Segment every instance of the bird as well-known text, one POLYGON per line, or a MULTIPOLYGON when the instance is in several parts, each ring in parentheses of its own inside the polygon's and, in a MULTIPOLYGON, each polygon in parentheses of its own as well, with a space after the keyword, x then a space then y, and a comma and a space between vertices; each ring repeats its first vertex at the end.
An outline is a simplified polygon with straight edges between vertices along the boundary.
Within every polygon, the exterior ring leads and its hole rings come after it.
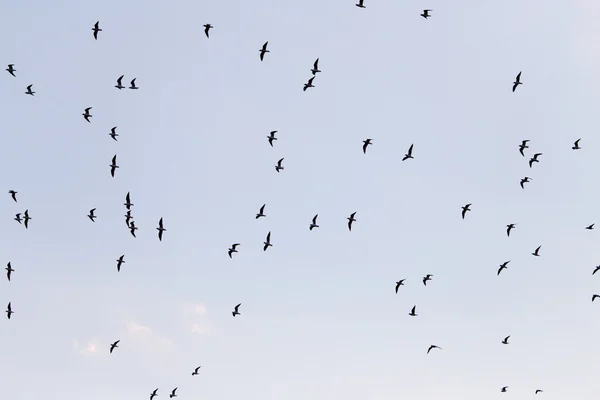
POLYGON ((232 258, 232 254, 238 252, 236 248, 236 247, 240 245, 239 243, 235 243, 231 245, 231 246, 228 250, 228 254, 230 258, 232 258))
POLYGON ((363 148, 363 153, 366 154, 367 147, 370 145, 372 145, 372 139, 367 138, 367 139, 363 141, 363 145, 362 150, 363 148))
POLYGON ((275 137, 275 133, 279 132, 275 130, 270 132, 269 136, 267 136, 270 146, 273 147, 273 141, 275 140, 279 140, 275 137))
POLYGON ((157 396, 157 394, 158 388, 156 389, 152 392, 150 396, 150 400, 154 400, 152 399, 157 396))
POLYGON ((11 316, 14 312, 12 311, 11 302, 9 302, 7 307, 6 314, 7 312, 7 317, 10 321, 11 318, 11 316))
POLYGON ((540 254, 539 256, 539 251, 541 247, 541 246, 542 245, 538 246, 532 254, 534 256, 538 256, 539 258, 540 254))
POLYGON ((92 107, 89 107, 84 110, 85 112, 82 114, 84 118, 87 122, 91 123, 92 122, 88 119, 93 116, 90 113, 90 109, 91 111, 92 107))
POLYGON ((593 276, 597 271, 599 271, 600 269, 600 265, 599 265, 595 267, 592 273, 593 276))
POLYGON ((32 86, 34 85, 30 84, 32 85, 27 86, 27 91, 24 93, 26 94, 34 96, 35 92, 33 91, 32 90, 32 86))
POLYGON ((201 367, 202 366, 198 366, 192 373, 192 376, 198 375, 198 372, 201 367))
POLYGON ((510 334, 509 336, 505 337, 502 341, 503 344, 509 344, 508 339, 510 338, 510 334))
POLYGON ((530 169, 532 166, 533 162, 539 162, 538 157, 542 155, 542 153, 538 153, 534 154, 534 157, 530 159, 529 163, 530 169))
POLYGON ((592 297, 592 301, 593 303, 596 298, 600 298, 600 295, 596 294, 593 294, 592 297))
POLYGON ((303 87, 303 91, 306 91, 308 88, 315 87, 312 83, 315 77, 314 76, 310 78, 307 83, 305 83, 303 87))
POLYGON ((169 396, 170 398, 177 397, 177 395, 175 393, 177 389, 177 387, 173 389, 171 394, 169 396))
POLYGON ((527 148, 529 148, 529 146, 527 146, 527 143, 531 140, 523 140, 521 144, 519 146, 519 150, 522 156, 524 156, 524 154, 523 150, 527 148))
POLYGON ((267 53, 271 51, 267 50, 268 42, 269 41, 265 42, 260 50, 259 49, 260 55, 260 60, 263 61, 265 53, 267 53))
POLYGON ((503 388, 502 386, 501 392, 507 392, 508 386, 504 386, 503 388))
POLYGON ((29 213, 27 209, 24 213, 24 218, 23 216, 24 222, 24 226, 25 224, 26 229, 28 229, 28 226, 29 220, 33 219, 29 216, 29 213))
POLYGON ((88 219, 89 217, 92 222, 95 222, 95 218, 97 218, 97 217, 94 213, 96 209, 97 208, 94 208, 89 211, 88 219))
POLYGON ((361 8, 366 8, 363 3, 364 3, 364 0, 359 0, 359 3, 355 5, 358 7, 361 8))
POLYGON ((13 190, 9 190, 9 192, 8 192, 11 196, 14 201, 17 202, 16 194, 19 193, 13 190))
POLYGON ((234 312, 233 310, 232 314, 234 318, 236 315, 241 315, 241 313, 239 313, 239 308, 241 305, 241 303, 240 303, 234 307, 234 312))
POLYGON ((99 21, 95 23, 93 28, 92 29, 95 40, 97 40, 98 31, 99 32, 103 30, 100 28, 99 27, 99 21))
POLYGON ((432 349, 436 348, 441 350, 441 348, 439 346, 435 345, 430 345, 427 351, 427 354, 429 354, 429 353, 432 349))
POLYGON ((116 88, 120 90, 126 87, 122 85, 122 80, 124 76, 125 75, 121 75, 117 80, 117 85, 115 85, 116 88))
POLYGON ((348 219, 348 227, 350 232, 352 227, 353 222, 356 222, 355 215, 357 212, 353 212, 347 219, 348 219))
POLYGON ((117 262, 117 271, 120 272, 121 266, 124 263, 126 263, 124 259, 124 255, 122 255, 116 260, 117 262))
POLYGON ((15 220, 19 223, 21 224, 23 222, 21 222, 22 220, 20 216, 21 216, 21 213, 17 213, 14 219, 15 220))
POLYGON ((424 11, 423 9, 423 13, 419 16, 421 16, 426 19, 432 16, 429 13, 434 10, 431 10, 425 9, 424 11))
POLYGON ((499 275, 503 269, 507 269, 507 265, 510 261, 511 260, 507 261, 501 264, 499 269, 498 269, 497 274, 499 277, 499 275))
POLYGON ((5 70, 7 71, 14 77, 16 77, 17 76, 13 73, 17 71, 18 70, 14 69, 14 64, 8 64, 8 68, 5 70))
POLYGON ((515 92, 516 88, 523 83, 520 82, 520 81, 522 70, 521 73, 520 71, 516 77, 515 83, 514 81, 513 83, 512 92, 515 92))
POLYGON ((131 214, 131 210, 128 210, 125 215, 124 215, 126 219, 125 221, 127 226, 131 225, 130 224, 130 222, 133 218, 133 216, 131 214))
POLYGON ((531 180, 531 178, 527 177, 523 177, 525 178, 522 178, 520 182, 520 186, 521 186, 523 190, 524 188, 524 184, 530 182, 531 180))
POLYGON ((413 159, 414 157, 412 155, 413 145, 412 143, 408 150, 407 155, 406 153, 402 160, 403 161, 404 161, 408 159, 413 159))
POLYGON ((589 230, 593 230, 594 228, 595 223, 592 223, 592 224, 586 227, 585 229, 589 230))
POLYGON ((273 246, 272 245, 270 241, 271 236, 271 232, 269 231, 266 237, 266 241, 264 242, 264 246, 263 251, 266 251, 269 247, 273 246))
POLYGON ((131 82, 131 87, 130 85, 129 89, 136 90, 140 88, 135 85, 135 82, 137 78, 134 78, 131 82))
POLYGON ((418 316, 418 314, 416 314, 416 304, 411 310, 409 314, 411 316, 418 316))
POLYGON ((535 392, 535 394, 542 393, 543 391, 544 390, 537 389, 535 392))
POLYGON ((204 31, 207 38, 209 38, 209 30, 214 27, 210 24, 205 24, 203 25, 205 29, 204 31))
POLYGON ((316 223, 318 215, 318 214, 313 217, 312 222, 309 226, 309 230, 313 230, 313 228, 317 228, 320 226, 316 223))
POLYGON ((159 220, 159 227, 155 229, 159 230, 158 231, 158 235, 159 241, 162 241, 163 232, 167 230, 163 227, 163 220, 162 216, 159 220))
POLYGON ((318 69, 318 65, 319 59, 318 57, 314 63, 313 68, 312 67, 311 71, 313 75, 313 76, 322 71, 318 69))
POLYGON ((260 209, 258 215, 257 213, 255 219, 259 219, 261 217, 266 217, 266 214, 265 216, 264 211, 266 204, 263 204, 260 209))
POLYGON ((284 170, 284 166, 283 168, 282 163, 284 159, 285 158, 281 158, 277 163, 277 165, 275 167, 276 170, 279 174, 280 170, 284 170))
POLYGON ((7 272, 7 278, 10 283, 12 272, 14 272, 14 270, 11 265, 11 262, 8 262, 7 265, 7 267, 5 268, 7 272))
POLYGON ((109 135, 114 141, 118 141, 117 138, 117 136, 119 136, 116 132, 116 128, 118 127, 114 127, 112 128, 111 129, 111 133, 110 131, 109 135))
POLYGON ((116 161, 117 155, 114 155, 112 159, 112 162, 110 166, 111 168, 111 175, 114 179, 115 170, 120 167, 116 164, 116 161))
POLYGON ((130 193, 129 191, 126 195, 126 203, 124 203, 124 204, 129 211, 132 208, 130 207, 134 205, 130 200, 130 193))
POLYGON ((432 280, 432 279, 430 278, 434 276, 430 274, 427 274, 423 279, 423 281, 422 279, 424 285, 426 286, 426 282, 432 280))
POLYGON ((467 211, 471 211, 469 207, 473 204, 471 203, 468 204, 463 207, 462 208, 462 219, 464 219, 467 211))
POLYGON ((580 138, 578 139, 574 142, 574 146, 572 148, 573 150, 577 150, 582 148, 580 147, 579 146, 579 141, 582 139, 580 138))
POLYGON ((505 226, 507 226, 507 235, 509 238, 511 230, 514 229, 516 224, 512 223, 505 226))
POLYGON ((113 351, 115 348, 118 348, 118 343, 121 341, 119 340, 116 341, 110 345, 110 351, 111 355, 113 351))
POLYGON ((139 228, 135 226, 135 221, 131 221, 130 226, 129 224, 130 232, 135 239, 136 236, 135 231, 139 228))
POLYGON ((401 279, 401 280, 396 282, 395 291, 396 295, 397 294, 400 287, 401 286, 405 285, 404 284, 405 279, 401 279))

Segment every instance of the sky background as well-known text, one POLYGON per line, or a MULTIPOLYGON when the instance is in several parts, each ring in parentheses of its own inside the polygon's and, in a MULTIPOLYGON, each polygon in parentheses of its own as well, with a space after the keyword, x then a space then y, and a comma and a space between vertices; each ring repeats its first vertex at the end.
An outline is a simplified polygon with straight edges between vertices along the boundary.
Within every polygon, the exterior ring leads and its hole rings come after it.
POLYGON ((599 259, 599 232, 583 228, 600 220, 598 179, 600 147, 596 101, 600 79, 600 4, 596 1, 365 1, 366 9, 355 8, 356 0, 252 1, 22 1, 2 3, 0 15, 0 65, 15 64, 17 78, 0 73, 0 180, 2 184, 0 246, 2 267, 10 260, 15 271, 11 282, 0 278, 0 306, 13 302, 13 319, 0 318, 0 397, 13 400, 146 399, 156 387, 161 400, 176 386, 180 399, 312 400, 533 398, 535 389, 544 389, 539 399, 596 399, 600 389, 595 367, 600 356, 600 302, 590 303, 592 293, 600 293, 600 276, 590 276, 599 259), (126 192, 131 192, 138 237, 133 239, 124 222, 126 192), (318 56, 321 70, 308 92, 301 91, 318 56), (137 76, 138 92, 113 88, 122 73, 127 84, 137 76), (11 219, 27 208, 32 218, 28 231, 11 219), (155 229, 161 216, 167 229, 161 243, 155 229), (260 63, 258 51, 267 39, 271 52, 260 63), (517 152, 522 139, 532 140, 524 158, 517 152), (90 29, 98 19, 103 30, 95 42, 90 29), (109 161, 117 153, 119 168, 111 179, 109 161), (280 132, 272 149, 265 138, 272 129, 280 132), (263 253, 262 242, 271 230, 273 247, 263 253), (512 81, 521 70, 523 84, 512 94, 512 81), (415 160, 399 161, 413 142, 415 160), (232 260, 226 255, 229 245, 242 243, 232 260), (357 220, 349 233, 346 218, 355 210, 357 220), (541 152, 540 162, 529 169, 528 158, 541 152), (285 170, 277 174, 273 166, 284 156, 285 170), (461 206, 473 203, 465 221, 461 219, 461 206), (126 262, 118 274, 115 260, 124 253, 126 262), (425 7, 434 11, 428 21, 418 16, 425 7), (317 212, 320 229, 306 229, 317 212), (523 191, 518 183, 525 175, 533 178, 523 191), (406 278, 405 286, 395 295, 395 281, 406 278), (509 268, 496 277, 499 264, 509 260, 509 268), (107 351, 114 340, 122 340, 112 356, 107 351), (265 202, 267 218, 254 219, 265 202), (18 204, 9 197, 8 189, 18 190, 18 204), (231 310, 240 302, 240 316, 232 319, 231 310), (581 151, 570 150, 575 140, 581 137, 581 151), (91 106, 91 124, 80 115, 91 106), (435 275, 425 288, 421 280, 425 274, 435 275), (362 140, 374 139, 364 156, 362 140), (425 355, 430 343, 444 348, 425 355), (215 25, 206 39, 202 24, 215 25), (117 125, 118 143, 107 135, 117 125), (96 224, 85 216, 96 207, 96 224), (36 97, 23 94, 31 83, 36 97), (517 223, 509 239, 505 227, 517 223), (419 317, 407 316, 414 304, 419 317), (541 257, 530 256, 539 244, 541 257), (199 377, 190 373, 201 364, 199 377), (510 334, 511 345, 500 344, 510 334))

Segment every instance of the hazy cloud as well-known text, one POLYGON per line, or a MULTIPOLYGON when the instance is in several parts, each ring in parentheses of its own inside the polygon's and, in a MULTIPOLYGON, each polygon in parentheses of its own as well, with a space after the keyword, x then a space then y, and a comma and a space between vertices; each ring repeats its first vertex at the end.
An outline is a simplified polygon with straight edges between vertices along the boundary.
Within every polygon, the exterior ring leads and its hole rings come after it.
POLYGON ((191 302, 184 302, 183 309, 184 317, 187 328, 191 330, 191 332, 203 335, 209 334, 211 330, 211 326, 208 322, 207 317, 208 310, 204 304, 191 302))
POLYGON ((126 324, 128 334, 131 339, 146 350, 157 351, 161 351, 170 350, 174 344, 172 340, 164 336, 153 331, 150 327, 131 321, 126 324))
POLYGON ((93 356, 99 354, 99 350, 98 341, 94 339, 91 339, 84 343, 83 343, 76 339, 73 339, 72 346, 73 351, 78 354, 84 356, 93 356))

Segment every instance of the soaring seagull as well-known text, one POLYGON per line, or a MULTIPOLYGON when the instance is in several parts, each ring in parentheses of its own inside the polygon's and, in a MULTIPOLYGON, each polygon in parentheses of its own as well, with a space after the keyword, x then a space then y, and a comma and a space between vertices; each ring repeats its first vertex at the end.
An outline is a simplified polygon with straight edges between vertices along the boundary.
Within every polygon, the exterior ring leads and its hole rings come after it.
POLYGON ((99 21, 95 23, 93 28, 92 29, 95 40, 97 40, 98 32, 102 31, 101 27, 100 29, 99 26, 99 21))
POLYGON ((521 73, 520 71, 516 77, 515 83, 514 81, 513 84, 512 91, 515 92, 515 91, 518 86, 522 84, 520 81, 522 71, 521 73))
POLYGON ((234 312, 233 310, 232 314, 234 318, 236 315, 241 315, 240 311, 239 313, 239 308, 241 305, 241 303, 240 303, 234 307, 234 312))
POLYGON ((209 30, 214 27, 210 24, 205 24, 203 25, 205 29, 204 31, 207 38, 209 38, 209 30))
POLYGON ((158 231, 158 235, 159 241, 162 241, 163 232, 167 230, 163 227, 163 220, 162 216, 159 220, 159 227, 155 229, 159 230, 158 231))
POLYGON ((260 60, 263 61, 265 53, 267 53, 271 51, 267 50, 268 42, 269 41, 265 42, 260 50, 259 49, 260 55, 260 60))

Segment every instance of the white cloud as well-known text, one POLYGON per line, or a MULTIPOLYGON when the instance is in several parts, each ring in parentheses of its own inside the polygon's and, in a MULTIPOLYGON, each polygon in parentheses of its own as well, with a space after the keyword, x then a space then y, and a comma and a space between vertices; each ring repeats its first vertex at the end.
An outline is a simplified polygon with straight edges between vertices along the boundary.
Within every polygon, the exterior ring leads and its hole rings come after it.
POLYGON ((204 304, 191 302, 184 302, 183 306, 183 310, 185 325, 194 333, 202 335, 206 335, 210 334, 211 328, 210 324, 208 324, 206 316, 208 312, 207 308, 204 304))
POLYGON ((197 323, 194 323, 192 326, 191 331, 198 334, 205 335, 210 333, 210 326, 206 325, 201 325, 197 323))
POLYGON ((142 325, 132 321, 126 324, 128 334, 132 341, 147 350, 154 351, 166 351, 171 349, 174 344, 172 340, 162 335, 155 332, 147 326, 142 325))
POLYGON ((99 354, 99 348, 98 341, 94 339, 90 339, 85 343, 81 343, 78 339, 74 339, 72 343, 72 348, 74 352, 80 355, 85 356, 94 356, 99 354))

